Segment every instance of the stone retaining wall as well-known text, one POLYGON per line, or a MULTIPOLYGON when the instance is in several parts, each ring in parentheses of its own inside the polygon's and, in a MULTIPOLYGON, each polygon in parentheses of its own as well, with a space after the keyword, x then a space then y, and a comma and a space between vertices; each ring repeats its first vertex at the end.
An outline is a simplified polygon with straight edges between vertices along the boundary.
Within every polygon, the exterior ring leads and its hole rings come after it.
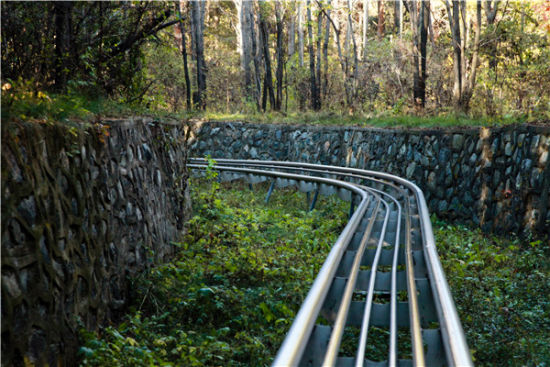
MULTIPOLYGON (((19 366, 27 362, 39 365, 74 365, 77 346, 77 318, 90 330, 115 318, 126 302, 128 294, 127 276, 165 259, 174 252, 168 243, 182 235, 189 202, 185 182, 183 128, 142 119, 109 122, 109 130, 90 128, 86 130, 30 123, 2 123, 2 364, 19 366)), ((301 161, 364 168, 388 172, 413 180, 424 190, 431 211, 444 218, 474 222, 486 230, 519 232, 527 229, 541 233, 550 233, 549 189, 550 174, 549 163, 550 128, 526 126, 491 129, 441 130, 395 130, 346 127, 321 127, 212 122, 195 124, 191 152, 195 156, 301 161)))
POLYGON ((475 223, 487 231, 521 232, 525 229, 541 233, 550 233, 549 189, 550 185, 549 153, 550 137, 550 127, 536 126, 512 126, 492 129, 480 128, 447 130, 425 129, 403 130, 345 127, 324 127, 212 122, 208 123, 196 123, 194 127, 195 136, 190 148, 192 156, 204 156, 208 154, 215 158, 267 159, 297 161, 363 168, 387 172, 404 177, 416 183, 423 190, 431 212, 442 218, 475 223))
POLYGON ((2 365, 74 365, 77 347, 77 317, 89 330, 108 322, 122 310, 128 295, 127 275, 142 270, 155 261, 161 261, 174 252, 169 242, 178 239, 184 228, 187 201, 184 168, 185 155, 182 129, 176 126, 160 125, 141 119, 105 122, 112 126, 107 130, 92 128, 86 130, 33 123, 2 123, 2 365))

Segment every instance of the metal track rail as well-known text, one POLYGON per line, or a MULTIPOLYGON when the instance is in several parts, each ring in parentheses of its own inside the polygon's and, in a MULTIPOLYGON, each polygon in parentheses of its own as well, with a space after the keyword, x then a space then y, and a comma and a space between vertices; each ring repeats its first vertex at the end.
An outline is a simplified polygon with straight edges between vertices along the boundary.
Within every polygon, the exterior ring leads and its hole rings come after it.
MULTIPOLYGON (((214 169, 219 170, 221 181, 243 180, 250 184, 271 181, 266 203, 275 187, 296 186, 300 191, 314 194, 310 209, 315 206, 318 194, 327 195, 338 194, 342 200, 350 201, 350 220, 338 238, 314 282, 273 362, 273 366, 458 366, 473 366, 470 354, 458 315, 438 257, 426 203, 421 190, 410 181, 385 173, 349 168, 292 162, 217 159, 214 169), (388 355, 385 360, 372 361, 372 351, 374 346, 388 355), (387 343, 380 344, 380 334, 388 336, 387 343), (376 329, 378 335, 368 336, 376 329)), ((191 159, 188 166, 198 173, 208 165, 204 159, 191 159)))

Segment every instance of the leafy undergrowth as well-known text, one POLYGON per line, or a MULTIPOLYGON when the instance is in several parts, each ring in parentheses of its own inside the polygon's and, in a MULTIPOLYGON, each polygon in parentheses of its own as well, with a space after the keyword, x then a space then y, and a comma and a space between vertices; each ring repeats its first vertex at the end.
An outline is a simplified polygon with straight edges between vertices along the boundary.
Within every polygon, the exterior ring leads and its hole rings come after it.
MULTIPOLYGON (((81 357, 83 366, 152 365, 262 366, 270 364, 312 282, 336 237, 346 223, 347 206, 335 198, 322 198, 314 212, 306 212, 305 195, 285 190, 275 190, 268 205, 264 203, 265 185, 255 186, 253 191, 240 184, 226 185, 222 188, 213 180, 193 181, 194 216, 189 225, 189 234, 184 242, 176 245, 179 249, 178 255, 169 263, 149 270, 133 281, 134 297, 128 314, 118 326, 105 328, 96 333, 82 331, 81 357)), ((435 221, 434 230, 442 262, 477 366, 549 365, 550 358, 550 248, 547 241, 532 241, 486 235, 477 230, 435 221)), ((377 345, 386 346, 387 332, 383 329, 375 329, 371 336, 377 345)), ((368 351, 369 359, 385 360, 385 349, 368 351)), ((406 345, 410 336, 404 330, 399 339, 406 345)))
POLYGON ((359 113, 351 115, 335 111, 307 111, 271 112, 225 113, 210 109, 206 111, 189 111, 185 110, 173 111, 150 108, 139 102, 128 103, 123 100, 81 93, 82 83, 70 82, 68 92, 64 94, 55 94, 37 90, 33 82, 21 80, 6 82, 2 87, 2 120, 15 120, 49 122, 97 122, 103 118, 123 118, 131 116, 147 116, 162 120, 242 121, 254 123, 299 124, 330 126, 351 126, 389 128, 445 128, 483 126, 488 127, 528 123, 549 124, 548 115, 531 115, 521 114, 492 117, 471 117, 445 112, 431 115, 419 116, 390 111, 374 113, 359 113))
POLYGON ((168 264, 154 268, 134 281, 135 297, 129 313, 118 327, 107 327, 98 334, 82 331, 84 344, 81 349, 82 365, 89 366, 109 365, 258 366, 270 364, 324 259, 347 221, 346 206, 336 198, 319 198, 316 210, 307 213, 305 195, 287 190, 275 190, 268 205, 264 203, 265 185, 254 186, 254 192, 237 183, 220 189, 217 182, 200 180, 193 183, 194 216, 189 224, 189 233, 184 243, 178 244, 179 252, 176 258, 168 264))
POLYGON ((439 252, 457 307, 476 365, 485 366, 517 366, 522 365, 550 366, 550 248, 548 240, 524 240, 486 235, 478 230, 436 222, 435 234, 439 252))

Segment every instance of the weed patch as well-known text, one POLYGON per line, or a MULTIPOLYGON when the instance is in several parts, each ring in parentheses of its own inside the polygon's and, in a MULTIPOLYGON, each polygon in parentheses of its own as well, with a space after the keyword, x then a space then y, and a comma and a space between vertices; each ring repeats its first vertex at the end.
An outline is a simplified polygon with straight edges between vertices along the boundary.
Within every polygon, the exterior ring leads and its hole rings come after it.
POLYGON ((332 245, 347 222, 346 205, 334 197, 324 198, 318 204, 319 209, 308 213, 304 194, 286 190, 275 190, 268 205, 264 203, 265 185, 256 185, 252 192, 243 184, 221 185, 216 182, 213 171, 209 180, 193 181, 193 202, 195 215, 189 223, 189 234, 184 242, 174 245, 179 247, 179 255, 170 263, 151 269, 133 281, 134 297, 128 314, 119 326, 106 328, 97 333, 82 331, 83 346, 81 350, 82 366, 113 365, 179 365, 192 366, 207 365, 232 366, 269 365, 290 327, 291 323, 332 245))
POLYGON ((547 365, 550 361, 550 248, 547 240, 521 240, 517 238, 506 238, 484 234, 479 230, 437 222, 434 229, 440 255, 474 359, 475 365, 488 366, 547 365))
MULTIPOLYGON (((149 270, 133 280, 134 296, 128 313, 120 325, 105 328, 96 333, 82 330, 81 362, 85 366, 123 365, 248 366, 263 366, 271 363, 325 257, 347 220, 347 205, 333 197, 322 198, 315 211, 307 212, 306 195, 287 190, 275 190, 268 205, 263 202, 268 184, 255 185, 253 192, 244 184, 218 184, 214 172, 210 171, 207 178, 192 182, 195 215, 189 223, 189 234, 184 242, 175 244, 179 249, 178 255, 169 263, 149 270)), ((484 234, 480 231, 435 221, 434 230, 441 258, 476 365, 487 366, 546 365, 550 359, 550 267, 548 242, 505 238, 484 234)), ((369 337, 374 343, 368 351, 369 358, 382 361, 386 356, 387 330, 373 327, 369 337)), ((410 335, 406 329, 399 333, 399 343, 405 351, 410 349, 410 335)), ((354 352, 355 345, 344 341, 341 350, 343 355, 354 352)), ((344 337, 353 337, 355 331, 351 329, 344 337)))

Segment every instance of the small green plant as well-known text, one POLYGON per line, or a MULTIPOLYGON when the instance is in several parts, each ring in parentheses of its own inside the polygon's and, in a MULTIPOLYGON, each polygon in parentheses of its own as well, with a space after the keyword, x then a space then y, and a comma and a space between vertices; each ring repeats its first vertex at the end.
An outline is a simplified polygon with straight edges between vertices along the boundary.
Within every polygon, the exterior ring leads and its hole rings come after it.
POLYGON ((216 219, 223 209, 219 193, 220 188, 220 184, 218 181, 219 172, 215 169, 216 161, 209 156, 206 156, 207 164, 204 179, 200 185, 205 185, 201 188, 202 189, 194 192, 199 196, 199 201, 203 202, 200 213, 207 219, 216 219))

